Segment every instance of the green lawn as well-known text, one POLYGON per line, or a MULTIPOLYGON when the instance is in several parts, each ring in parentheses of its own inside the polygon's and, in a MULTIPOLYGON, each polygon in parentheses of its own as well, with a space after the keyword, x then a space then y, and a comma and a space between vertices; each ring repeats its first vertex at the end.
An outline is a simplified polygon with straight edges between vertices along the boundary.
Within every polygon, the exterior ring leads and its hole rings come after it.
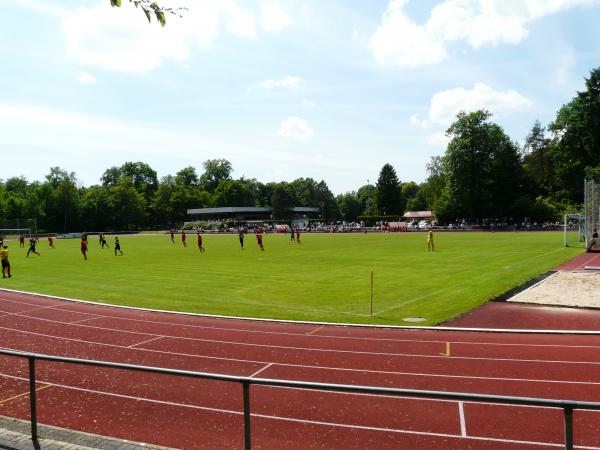
POLYGON ((83 261, 77 239, 59 240, 55 250, 48 248, 45 238, 38 243, 41 256, 24 257, 27 249, 20 249, 16 242, 9 242, 13 278, 0 280, 1 287, 123 305, 202 313, 322 321, 391 324, 405 324, 403 317, 424 317, 427 324, 435 324, 460 314, 550 269, 580 253, 582 249, 562 248, 562 233, 435 233, 436 252, 426 252, 426 233, 380 234, 304 234, 301 245, 290 243, 288 234, 265 236, 265 252, 260 252, 253 234, 246 237, 246 250, 240 251, 237 235, 222 236, 204 235, 205 254, 197 250, 195 235, 189 235, 187 248, 183 248, 178 238, 173 246, 168 236, 129 236, 121 238, 124 257, 115 257, 112 248, 101 250, 95 237, 90 237, 89 261, 83 261), (370 270, 374 271, 374 316, 369 317, 370 270))

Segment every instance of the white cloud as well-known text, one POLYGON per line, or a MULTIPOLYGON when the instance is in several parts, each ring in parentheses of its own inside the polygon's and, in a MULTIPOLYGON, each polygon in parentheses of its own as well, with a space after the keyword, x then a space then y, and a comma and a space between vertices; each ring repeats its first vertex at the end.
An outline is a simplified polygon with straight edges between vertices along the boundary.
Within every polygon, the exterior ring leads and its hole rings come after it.
POLYGON ((301 77, 289 75, 287 75, 282 78, 277 80, 265 80, 258 83, 248 89, 248 91, 253 91, 259 89, 266 90, 270 90, 275 88, 290 89, 298 89, 305 83, 301 77))
POLYGON ((412 125, 425 128, 432 124, 447 126, 452 122, 460 111, 470 112, 481 109, 486 109, 495 114, 501 114, 505 112, 525 109, 534 105, 531 100, 514 90, 498 91, 483 83, 476 83, 472 89, 456 88, 438 92, 432 96, 427 119, 421 119, 416 115, 411 116, 410 121, 412 125))
POLYGON ((280 125, 278 132, 279 136, 290 139, 301 140, 305 140, 313 137, 314 133, 313 129, 305 119, 298 117, 292 116, 283 121, 280 125))
MULTIPOLYGON (((159 67, 165 60, 186 61, 194 48, 210 46, 213 41, 223 34, 229 34, 240 38, 251 39, 256 38, 256 31, 254 14, 240 7, 234 0, 196 0, 188 6, 182 18, 170 15, 167 19, 167 26, 161 28, 157 23, 149 24, 140 10, 125 2, 121 8, 111 8, 106 0, 102 0, 94 7, 74 9, 65 16, 62 22, 68 53, 78 60, 82 65, 123 72, 145 72, 159 67)), ((171 5, 168 0, 161 3, 167 6, 171 5)))
POLYGON ((310 100, 304 99, 302 101, 302 106, 306 108, 313 108, 316 106, 316 102, 310 100))
POLYGON ((450 138, 443 132, 437 132, 428 136, 426 139, 427 144, 434 146, 439 148, 446 149, 449 142, 450 142, 450 138))
POLYGON ((402 9, 407 0, 391 0, 387 10, 383 16, 382 23, 370 39, 370 44, 375 60, 382 64, 388 64, 411 68, 441 62, 446 56, 446 50, 440 41, 428 33, 425 28, 417 25, 411 21, 402 9))
POLYGON ((428 128, 430 124, 427 119, 420 119, 417 114, 410 116, 410 121, 411 125, 422 128, 428 128))
POLYGON ((287 27, 291 22, 290 18, 277 0, 264 0, 261 5, 261 23, 263 28, 268 31, 279 31, 287 27))
POLYGON ((96 80, 94 76, 87 72, 83 71, 81 71, 76 78, 80 83, 85 84, 94 84, 96 80))
POLYGON ((433 7, 427 21, 422 25, 418 25, 407 16, 403 8, 410 0, 391 0, 379 26, 371 38, 370 45, 375 59, 378 63, 411 68, 439 62, 446 58, 448 45, 454 42, 463 42, 476 49, 486 45, 497 45, 502 43, 515 44, 526 38, 529 32, 528 25, 534 20, 578 6, 600 4, 600 0, 445 0, 433 7))

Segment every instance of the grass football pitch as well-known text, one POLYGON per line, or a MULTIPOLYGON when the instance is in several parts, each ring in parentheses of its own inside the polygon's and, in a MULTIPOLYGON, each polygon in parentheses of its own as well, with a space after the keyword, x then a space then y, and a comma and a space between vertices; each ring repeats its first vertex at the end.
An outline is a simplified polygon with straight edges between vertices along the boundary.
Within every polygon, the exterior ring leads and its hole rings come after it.
POLYGON ((425 317, 424 325, 438 324, 468 310, 554 267, 580 253, 582 249, 562 247, 562 233, 435 233, 436 252, 427 252, 426 233, 378 234, 301 234, 302 244, 291 243, 288 234, 264 236, 265 252, 260 252, 253 234, 246 237, 245 250, 241 251, 237 235, 204 235, 205 253, 199 253, 194 234, 188 235, 188 247, 183 249, 179 236, 173 245, 168 235, 123 236, 121 240, 124 256, 113 256, 114 238, 108 237, 111 248, 101 250, 96 237, 90 237, 88 260, 83 260, 77 239, 57 240, 56 249, 49 248, 46 239, 39 240, 38 251, 42 254, 25 257, 27 248, 19 248, 16 242, 8 242, 13 278, 0 280, 0 287, 121 305, 200 313, 302 320, 385 324, 407 324, 403 318, 425 317), (370 316, 370 270, 374 272, 373 317, 370 316))

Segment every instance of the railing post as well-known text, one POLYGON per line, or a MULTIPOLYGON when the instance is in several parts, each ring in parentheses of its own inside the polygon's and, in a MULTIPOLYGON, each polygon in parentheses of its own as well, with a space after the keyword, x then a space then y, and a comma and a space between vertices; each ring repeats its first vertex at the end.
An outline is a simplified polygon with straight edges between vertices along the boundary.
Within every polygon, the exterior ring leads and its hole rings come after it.
POLYGON ((564 432, 565 446, 565 450, 573 450, 573 422, 572 424, 573 408, 571 407, 564 407, 564 432))
POLYGON ((244 413, 244 423, 245 445, 245 450, 251 450, 251 433, 250 410, 250 391, 249 393, 250 384, 247 380, 243 382, 243 391, 244 413))
POLYGON ((29 355, 28 359, 29 365, 29 379, 30 401, 31 430, 31 437, 32 441, 36 442, 38 438, 37 431, 37 415, 36 392, 36 386, 35 361, 35 357, 29 355))

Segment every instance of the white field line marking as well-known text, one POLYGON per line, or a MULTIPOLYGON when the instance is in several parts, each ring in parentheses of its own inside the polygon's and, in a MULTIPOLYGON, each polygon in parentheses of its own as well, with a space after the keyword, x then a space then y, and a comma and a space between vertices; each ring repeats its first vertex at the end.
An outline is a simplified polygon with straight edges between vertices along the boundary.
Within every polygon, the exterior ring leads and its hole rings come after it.
POLYGON ((144 341, 127 346, 127 348, 132 348, 151 342, 164 338, 162 336, 158 336, 144 341))
MULTIPOLYGON (((402 342, 413 343, 448 343, 475 346, 498 346, 555 348, 562 349, 576 348, 595 349, 599 349, 600 346, 584 345, 533 344, 513 343, 478 342, 464 341, 429 340, 407 339, 365 338, 365 340, 402 342)), ((237 341, 222 341, 189 337, 158 334, 147 332, 148 333, 125 330, 117 328, 102 327, 91 325, 80 324, 76 322, 66 322, 29 316, 19 313, 14 313, 13 315, 57 324, 72 325, 93 329, 139 335, 160 337, 169 339, 232 344, 238 344, 237 341)), ((281 347, 312 351, 347 352, 390 355, 398 355, 402 356, 411 354, 397 353, 387 353, 363 352, 348 350, 342 350, 326 349, 310 347, 281 347)), ((282 333, 260 332, 267 334, 277 334, 299 336, 312 336, 308 333, 282 333)), ((358 338, 322 335, 317 336, 319 337, 339 339, 361 339, 358 338)), ((270 345, 262 344, 238 343, 241 345, 269 346, 270 345)), ((222 329, 228 331, 244 332, 244 330, 234 330, 222 329)), ((574 362, 593 363, 588 361, 576 361, 574 362)), ((514 359, 514 361, 530 361, 524 360, 514 359)), ((416 354, 414 356, 426 356, 416 354)), ((311 331, 316 332, 319 328, 311 331)))
POLYGON ((458 402, 459 412, 459 416, 461 432, 461 436, 466 437, 467 435, 465 420, 464 409, 464 404, 463 400, 458 402))
POLYGON ((536 287, 551 279, 559 274, 559 272, 558 271, 543 279, 529 287, 520 292, 506 300, 509 301, 513 301, 517 298, 523 294, 536 287))
MULTIPOLYGON (((275 416, 263 414, 251 413, 252 417, 271 420, 332 427, 370 431, 375 431, 424 436, 451 438, 473 441, 480 441, 529 445, 536 446, 550 446, 560 448, 564 448, 563 444, 546 443, 541 442, 470 436, 464 436, 452 434, 418 431, 401 429, 389 428, 321 421, 275 416)), ((40 383, 45 383, 53 387, 82 392, 90 394, 101 395, 139 402, 139 401, 183 408, 228 414, 242 416, 244 411, 230 410, 164 401, 107 392, 75 387, 59 384, 40 381, 40 383)), ((27 381, 26 378, 0 374, 0 376, 27 381)), ((597 447, 579 446, 574 447, 587 450, 597 450, 597 447)))
MULTIPOLYGON (((444 331, 470 333, 495 333, 518 334, 596 335, 600 335, 600 330, 564 330, 534 329, 511 329, 431 326, 397 325, 362 324, 291 320, 248 317, 171 311, 110 304, 30 292, 0 288, 0 292, 4 291, 21 294, 59 300, 86 305, 100 306, 108 309, 113 308, 128 311, 138 311, 187 317, 197 317, 213 319, 236 320, 262 323, 295 324, 321 325, 339 327, 347 327, 373 329, 435 331, 444 331)), ((71 312, 78 311, 65 310, 71 312)))
MULTIPOLYGON (((2 329, 28 334, 57 339, 84 343, 102 346, 161 354, 165 354, 171 356, 179 356, 198 359, 205 359, 256 364, 270 364, 279 366, 312 369, 317 369, 348 372, 374 373, 387 375, 416 376, 466 379, 517 382, 553 383, 560 384, 591 385, 600 385, 600 382, 588 381, 554 380, 529 379, 521 378, 485 377, 462 375, 454 375, 426 373, 399 372, 364 369, 344 368, 321 366, 306 365, 287 363, 281 363, 274 361, 262 361, 234 358, 230 358, 165 351, 122 346, 70 338, 57 337, 38 333, 13 329, 5 327, 0 327, 2 329)), ((434 357, 437 358, 443 358, 438 356, 425 356, 417 355, 426 358, 434 357)), ((486 360, 498 361, 502 359, 487 358, 486 360)), ((534 361, 537 362, 548 362, 553 364, 557 361, 534 361)), ((19 351, 18 349, 3 347, 8 350, 19 351)), ((486 359, 486 358, 471 358, 474 359, 486 359)), ((464 358, 453 358, 456 359, 466 359, 464 358)))
MULTIPOLYGON (((454 288, 442 288, 435 291, 405 300, 390 307, 375 311, 375 315, 395 310, 422 299, 439 293, 451 291, 458 293, 471 288, 469 285, 464 287, 454 288)), ((562 251, 562 248, 539 254, 533 255, 529 257, 513 263, 512 266, 517 266, 525 263, 529 260, 549 255, 558 251, 562 251)), ((483 283, 489 279, 498 276, 494 271, 484 276, 479 277, 478 282, 474 285, 478 285, 483 283)), ((472 269, 469 268, 456 273, 466 272, 472 269)))
POLYGON ((252 378, 256 376, 264 371, 273 365, 273 363, 269 363, 255 372, 248 377, 251 378, 252 378))

